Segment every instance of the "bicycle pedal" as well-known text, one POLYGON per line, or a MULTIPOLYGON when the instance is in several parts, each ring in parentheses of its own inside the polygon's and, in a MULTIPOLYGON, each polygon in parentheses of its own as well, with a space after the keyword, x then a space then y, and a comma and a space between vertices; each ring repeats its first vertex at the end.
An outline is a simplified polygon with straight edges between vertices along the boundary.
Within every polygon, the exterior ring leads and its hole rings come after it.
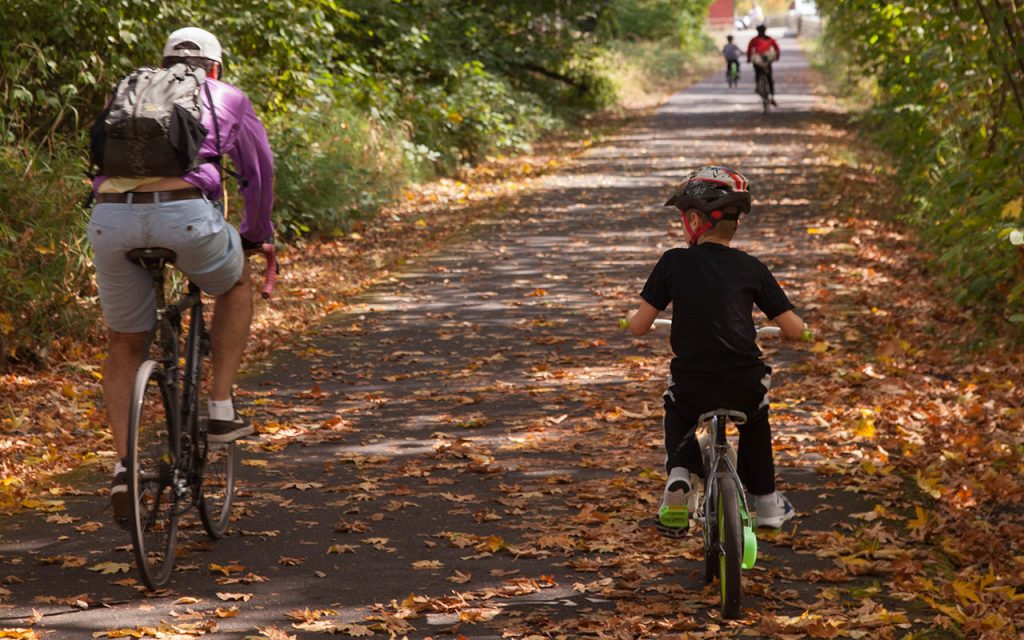
POLYGON ((661 536, 672 539, 681 539, 689 536, 689 527, 670 527, 662 524, 655 519, 654 522, 655 528, 661 536))
POLYGON ((687 507, 662 507, 654 519, 655 527, 661 535, 671 538, 681 538, 688 535, 689 529, 689 515, 687 507))
POLYGON ((659 509, 657 516, 658 523, 669 528, 688 528, 689 524, 689 509, 685 506, 664 506, 659 509))

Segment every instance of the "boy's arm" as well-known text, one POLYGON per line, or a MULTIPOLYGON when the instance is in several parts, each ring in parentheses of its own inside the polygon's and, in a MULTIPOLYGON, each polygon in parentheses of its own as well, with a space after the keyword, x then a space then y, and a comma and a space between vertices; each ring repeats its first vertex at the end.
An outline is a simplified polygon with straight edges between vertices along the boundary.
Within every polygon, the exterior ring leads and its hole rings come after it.
POLYGON ((659 313, 658 309, 642 299, 637 309, 632 311, 627 314, 628 328, 632 334, 638 336, 646 334, 650 332, 654 321, 659 313))
POLYGON ((807 339, 805 336, 805 331, 810 332, 803 320, 793 311, 789 310, 771 319, 772 322, 781 328, 783 335, 787 338, 792 340, 807 339))

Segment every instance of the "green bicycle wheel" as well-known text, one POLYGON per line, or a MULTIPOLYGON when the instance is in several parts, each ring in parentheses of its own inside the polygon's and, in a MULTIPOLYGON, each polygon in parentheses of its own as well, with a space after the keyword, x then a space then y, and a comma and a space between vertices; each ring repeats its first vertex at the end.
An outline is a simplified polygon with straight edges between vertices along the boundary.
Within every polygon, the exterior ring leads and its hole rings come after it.
POLYGON ((741 576, 744 547, 742 526, 736 485, 730 477, 720 479, 717 501, 717 530, 719 545, 719 574, 721 593, 721 613, 724 618, 740 618, 741 588, 741 576))

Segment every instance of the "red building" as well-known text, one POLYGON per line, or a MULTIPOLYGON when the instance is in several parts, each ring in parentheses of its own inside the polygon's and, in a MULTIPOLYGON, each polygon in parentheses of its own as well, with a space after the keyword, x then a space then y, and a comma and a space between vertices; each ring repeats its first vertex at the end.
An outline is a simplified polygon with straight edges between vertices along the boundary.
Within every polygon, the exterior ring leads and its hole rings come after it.
POLYGON ((708 15, 708 21, 712 26, 719 27, 730 27, 734 21, 734 0, 713 0, 709 8, 708 15))

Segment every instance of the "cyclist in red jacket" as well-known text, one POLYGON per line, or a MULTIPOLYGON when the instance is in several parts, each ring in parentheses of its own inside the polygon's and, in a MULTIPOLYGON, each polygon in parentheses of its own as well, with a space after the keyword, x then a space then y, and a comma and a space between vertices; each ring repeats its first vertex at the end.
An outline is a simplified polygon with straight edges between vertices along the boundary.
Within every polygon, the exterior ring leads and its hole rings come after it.
POLYGON ((758 35, 750 40, 747 50, 747 63, 753 62, 755 73, 755 88, 761 74, 767 75, 771 104, 777 106, 774 97, 775 92, 771 64, 780 58, 780 49, 776 39, 766 35, 766 28, 764 24, 756 26, 758 35))

